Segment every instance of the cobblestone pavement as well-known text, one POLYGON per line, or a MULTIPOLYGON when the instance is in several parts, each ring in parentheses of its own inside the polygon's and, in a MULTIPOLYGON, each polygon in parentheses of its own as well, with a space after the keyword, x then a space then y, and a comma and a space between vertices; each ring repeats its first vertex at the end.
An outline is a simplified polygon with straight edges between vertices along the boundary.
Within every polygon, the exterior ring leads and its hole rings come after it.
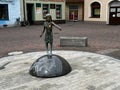
POLYGON ((30 67, 33 62, 40 57, 46 54, 46 52, 34 52, 17 55, 1 58, 0 59, 0 65, 2 65, 2 63, 9 62, 3 69, 0 69, 0 90, 120 90, 120 60, 110 57, 93 53, 77 51, 57 50, 58 51, 53 51, 54 54, 59 55, 63 57, 68 61, 72 68, 72 71, 66 75, 60 77, 52 78, 37 78, 30 75, 29 72, 30 67))
POLYGON ((31 65, 36 59, 45 54, 47 53, 45 51, 44 38, 45 37, 39 38, 39 36, 42 31, 43 27, 42 25, 32 26, 22 27, 18 27, 0 28, 0 58, 0 71, 0 89, 3 90, 67 90, 120 90, 120 59, 120 46, 120 29, 119 31, 120 26, 119 25, 115 26, 107 25, 101 23, 79 22, 68 22, 65 24, 60 24, 60 25, 63 29, 64 30, 60 31, 54 28, 54 49, 53 53, 61 56, 65 58, 70 64, 72 68, 72 71, 68 74, 64 76, 56 78, 45 78, 47 79, 33 77, 28 73, 31 65), (60 47, 59 40, 60 36, 65 36, 88 37, 88 46, 86 47, 60 47), (13 52, 13 51, 23 51, 23 54, 20 52, 20 55, 16 55, 5 57, 10 52, 11 52, 19 54, 19 52, 13 52), (108 55, 113 57, 104 56, 104 55, 108 55), (89 52, 96 52, 94 53, 87 53, 89 52), (30 53, 25 53, 27 52, 32 52, 30 53), (83 51, 87 51, 88 52, 83 52, 83 51), (101 54, 105 54, 103 55, 99 55, 101 54), (38 51, 40 52, 35 52, 38 51), (97 53, 99 54, 94 54, 97 53), (114 57, 116 58, 111 58, 114 57), (114 59, 117 58, 119 59, 114 59))
MULTIPOLYGON (((55 28, 54 29, 54 50, 75 50, 82 51, 97 52, 103 54, 109 55, 114 57, 120 58, 120 25, 108 25, 100 23, 90 22, 68 22, 65 24, 60 24, 61 28, 62 26, 62 31, 60 31, 55 28), (88 47, 60 47, 59 44, 59 38, 62 36, 67 36, 88 37, 88 47), (110 50, 113 50, 113 52, 107 53, 105 52, 110 50), (115 55, 113 54, 116 53, 115 55), (116 50, 117 48, 117 52, 116 50)), ((45 50, 44 39, 44 37, 40 38, 39 36, 42 31, 43 27, 42 25, 32 25, 34 26, 20 27, 14 27, 4 28, 0 28, 0 57, 7 55, 7 53, 14 51, 21 51, 26 52, 37 51, 41 51, 45 50)))

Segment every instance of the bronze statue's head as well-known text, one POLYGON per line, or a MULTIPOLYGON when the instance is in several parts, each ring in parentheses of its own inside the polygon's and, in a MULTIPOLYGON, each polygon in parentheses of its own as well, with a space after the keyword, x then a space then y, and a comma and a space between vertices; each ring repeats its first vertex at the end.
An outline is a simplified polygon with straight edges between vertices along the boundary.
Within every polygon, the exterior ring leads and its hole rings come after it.
POLYGON ((50 22, 51 20, 52 22, 52 16, 50 14, 46 14, 46 21, 50 22))

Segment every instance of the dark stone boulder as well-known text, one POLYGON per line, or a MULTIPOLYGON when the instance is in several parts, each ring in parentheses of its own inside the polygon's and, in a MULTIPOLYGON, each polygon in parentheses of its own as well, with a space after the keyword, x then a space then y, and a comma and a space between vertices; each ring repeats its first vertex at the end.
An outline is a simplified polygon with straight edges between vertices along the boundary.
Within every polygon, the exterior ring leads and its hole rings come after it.
POLYGON ((39 58, 34 62, 30 68, 29 72, 32 76, 39 77, 47 78, 54 77, 62 76, 67 74, 71 71, 71 67, 67 61, 62 57, 57 55, 47 56, 49 55, 45 55, 39 58))

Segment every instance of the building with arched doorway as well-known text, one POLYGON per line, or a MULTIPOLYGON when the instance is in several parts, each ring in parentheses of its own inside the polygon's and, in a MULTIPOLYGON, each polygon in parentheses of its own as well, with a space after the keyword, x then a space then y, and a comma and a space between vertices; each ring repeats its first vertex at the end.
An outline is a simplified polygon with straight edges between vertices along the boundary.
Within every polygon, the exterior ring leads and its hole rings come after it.
POLYGON ((120 25, 120 0, 85 0, 84 3, 85 3, 84 6, 85 4, 84 11, 85 9, 84 14, 84 21, 98 21, 103 22, 107 24, 114 25, 120 25))

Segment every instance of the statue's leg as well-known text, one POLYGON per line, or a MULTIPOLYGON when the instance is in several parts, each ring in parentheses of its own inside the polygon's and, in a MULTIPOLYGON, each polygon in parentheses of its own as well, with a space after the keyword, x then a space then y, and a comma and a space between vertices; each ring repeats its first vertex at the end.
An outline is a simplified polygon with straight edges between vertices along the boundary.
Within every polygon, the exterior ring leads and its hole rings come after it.
POLYGON ((50 55, 52 55, 52 51, 53 43, 51 41, 50 46, 50 55))
POLYGON ((47 41, 46 43, 46 48, 47 56, 49 54, 48 45, 47 41))

